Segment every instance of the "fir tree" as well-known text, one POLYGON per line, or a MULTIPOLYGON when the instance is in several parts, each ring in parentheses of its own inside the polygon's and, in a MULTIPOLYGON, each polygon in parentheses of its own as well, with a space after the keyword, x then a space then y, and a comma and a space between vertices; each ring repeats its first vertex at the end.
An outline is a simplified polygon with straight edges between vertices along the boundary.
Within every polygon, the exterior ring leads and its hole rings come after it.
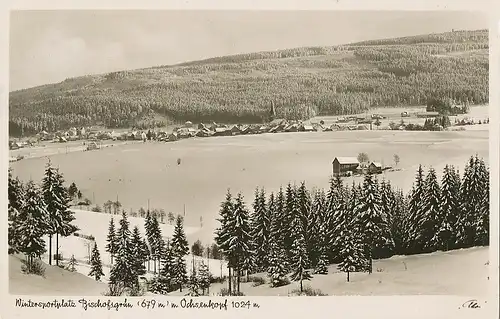
POLYGON ((70 259, 68 263, 67 268, 70 272, 74 272, 76 271, 76 267, 78 264, 78 263, 74 255, 75 254, 73 254, 70 259))
POLYGON ((100 258, 100 254, 96 243, 95 243, 92 251, 91 258, 91 270, 87 276, 94 277, 96 281, 100 281, 101 277, 105 276, 104 275, 102 267, 102 263, 100 258))
POLYGON ((132 247, 132 254, 134 263, 135 264, 131 265, 134 269, 135 274, 139 276, 146 274, 146 271, 144 263, 145 260, 144 243, 141 237, 139 229, 137 226, 135 226, 132 233, 131 243, 132 247))
POLYGON ((466 248, 474 245, 476 234, 475 224, 477 219, 477 212, 480 211, 481 201, 482 203, 483 194, 481 188, 485 186, 481 181, 477 163, 474 157, 471 156, 467 164, 466 165, 460 191, 460 200, 461 204, 460 213, 457 223, 457 244, 458 248, 466 248))
POLYGON ((438 249, 446 251, 454 247, 454 244, 456 240, 455 235, 456 234, 455 227, 460 210, 460 205, 459 201, 460 197, 460 180, 456 178, 453 166, 446 165, 444 169, 441 185, 441 194, 439 206, 439 214, 436 221, 437 223, 437 231, 432 239, 433 245, 438 249))
MULTIPOLYGON (((49 264, 52 264, 52 239, 55 234, 56 238, 56 255, 59 256, 59 246, 58 242, 60 236, 66 237, 71 235, 79 229, 71 223, 75 220, 73 212, 69 210, 71 199, 69 195, 68 190, 64 185, 64 180, 63 176, 58 169, 54 169, 49 161, 46 167, 45 175, 42 181, 42 192, 47 208, 47 234, 49 238, 49 264)), ((58 263, 59 258, 55 261, 58 263)))
MULTIPOLYGON (((78 189, 75 183, 73 181, 70 186, 68 188, 68 194, 71 199, 73 199, 77 196, 78 190, 78 189)), ((49 163, 50 165, 50 160, 49 163)))
POLYGON ((199 268, 198 274, 199 276, 199 286, 201 290, 202 288, 202 294, 205 295, 205 292, 209 290, 211 281, 211 277, 212 277, 209 270, 208 265, 201 261, 199 268))
POLYGON ((44 199, 47 206, 47 233, 49 241, 48 244, 49 252, 49 257, 48 261, 49 265, 52 265, 52 237, 56 234, 58 226, 58 214, 62 204, 61 199, 57 193, 56 186, 57 182, 55 169, 51 165, 50 159, 46 166, 45 175, 42 181, 42 191, 44 199))
POLYGON ((303 280, 310 280, 312 277, 307 268, 309 264, 305 241, 303 237, 299 235, 295 236, 295 240, 293 244, 292 251, 291 267, 292 267, 291 279, 294 281, 300 281, 300 292, 303 293, 303 280))
POLYGON ((8 242, 9 248, 8 250, 9 254, 19 253, 19 249, 20 237, 18 231, 19 218, 18 217, 24 204, 25 196, 25 192, 22 184, 18 178, 13 179, 11 167, 9 168, 8 177, 8 242))
MULTIPOLYGON (((326 242, 326 228, 322 227, 326 213, 326 196, 323 190, 316 190, 314 193, 314 197, 312 205, 308 231, 313 233, 309 235, 309 245, 308 250, 310 259, 312 264, 316 267, 319 261, 321 256, 328 248, 326 242)), ((328 263, 328 259, 326 262, 328 263)))
POLYGON ((386 237, 387 232, 387 225, 382 213, 381 206, 381 201, 377 181, 373 179, 373 175, 367 174, 364 179, 362 196, 360 202, 356 208, 357 227, 359 228, 359 231, 363 236, 366 247, 369 262, 368 265, 368 272, 372 273, 373 248, 378 244, 387 242, 391 239, 386 237))
POLYGON ((270 283, 272 287, 278 287, 284 284, 287 275, 286 254, 283 248, 278 245, 275 241, 270 242, 269 262, 269 266, 267 272, 270 279, 270 283))
POLYGON ((240 283, 241 271, 246 269, 246 264, 250 258, 250 257, 253 252, 249 243, 251 243, 249 213, 245 205, 242 194, 241 193, 237 195, 233 208, 233 214, 228 223, 229 235, 224 245, 228 250, 228 254, 232 263, 232 265, 237 273, 237 292, 240 293, 240 283))
POLYGON ((153 234, 152 224, 152 220, 151 215, 149 209, 146 213, 145 220, 145 237, 147 241, 148 245, 149 254, 148 261, 148 272, 150 269, 150 261, 153 257, 153 253, 155 250, 155 242, 153 234))
POLYGON ((118 244, 118 248, 116 256, 116 260, 111 270, 109 284, 122 284, 126 288, 138 288, 138 278, 133 266, 135 264, 132 253, 131 234, 129 227, 129 222, 128 222, 125 210, 122 215, 122 219, 120 221, 120 227, 116 235, 118 244))
POLYGON ((397 218, 396 197, 391 185, 390 182, 383 180, 379 186, 380 191, 382 214, 383 219, 386 221, 387 227, 383 230, 387 232, 384 235, 388 240, 377 243, 375 248, 374 257, 379 258, 386 258, 392 256, 395 246, 393 235, 393 232, 391 226, 397 218))
MULTIPOLYGON (((157 216, 154 213, 151 219, 151 232, 152 230, 151 239, 151 254, 153 258, 154 266, 154 273, 156 274, 157 270, 157 266, 160 260, 163 248, 164 248, 164 242, 162 238, 161 228, 160 228, 157 216)), ((187 245, 186 241, 186 250, 188 250, 187 245)), ((180 215, 178 218, 182 218, 180 215)))
POLYGON ((335 176, 331 178, 329 184, 329 188, 327 196, 328 209, 333 210, 337 205, 339 201, 345 200, 345 192, 342 179, 339 175, 335 175, 335 176))
POLYGON ((29 181, 26 186, 26 198, 20 211, 17 217, 18 221, 16 224, 16 232, 19 236, 19 251, 25 254, 27 258, 27 262, 28 270, 30 270, 33 264, 34 258, 39 258, 46 252, 45 243, 43 237, 46 233, 47 217, 46 206, 38 187, 31 181, 29 181))
POLYGON ((215 230, 215 240, 217 245, 220 249, 222 253, 228 260, 228 270, 229 274, 228 285, 228 289, 230 296, 232 291, 231 282, 231 269, 233 262, 231 252, 229 249, 229 239, 231 231, 229 227, 230 227, 230 221, 232 218, 234 205, 232 196, 229 189, 227 190, 225 201, 221 205, 219 213, 220 217, 218 220, 221 226, 215 230))
POLYGON ((189 254, 189 248, 188 244, 184 230, 183 223, 183 218, 179 215, 177 217, 171 244, 172 250, 174 255, 183 257, 189 254))
POLYGON ((115 256, 118 251, 119 245, 118 240, 116 234, 115 226, 113 217, 112 216, 109 223, 107 239, 107 243, 105 248, 106 250, 110 255, 111 260, 111 264, 113 264, 113 257, 115 256))
POLYGON ((271 233, 274 237, 274 239, 278 245, 280 247, 284 248, 285 242, 286 231, 285 226, 284 219, 286 216, 286 212, 285 195, 281 186, 275 198, 275 203, 272 216, 273 216, 275 225, 271 226, 273 230, 272 229, 271 233))
POLYGON ((405 239, 404 237, 407 232, 407 220, 406 215, 407 211, 406 204, 406 200, 402 191, 403 190, 394 190, 394 208, 392 213, 388 220, 388 224, 390 233, 394 243, 394 247, 393 254, 404 254, 405 250, 405 239))
POLYGON ((269 200, 269 209, 271 216, 271 224, 270 229, 271 237, 268 255, 268 259, 269 263, 267 271, 270 278, 272 287, 276 287, 282 284, 287 273, 287 256, 283 246, 284 244, 282 240, 282 230, 281 215, 278 209, 279 204, 283 208, 284 202, 279 200, 284 200, 283 194, 281 190, 281 195, 278 194, 278 201, 274 202, 274 195, 271 193, 269 200))
POLYGON ((186 264, 184 258, 189 252, 189 248, 187 240, 184 232, 183 223, 183 218, 177 215, 176 224, 174 228, 174 233, 172 239, 171 246, 172 254, 174 258, 174 271, 173 276, 176 283, 179 287, 180 291, 182 291, 182 285, 188 280, 187 275, 186 264))
POLYGON ((407 234, 404 236, 407 240, 406 244, 407 252, 412 253, 417 253, 421 251, 422 247, 419 245, 417 245, 417 239, 419 234, 418 225, 420 220, 422 220, 423 213, 424 193, 424 174, 423 169, 420 164, 417 172, 416 179, 412 189, 409 202, 408 213, 408 225, 407 234))
MULTIPOLYGON (((299 216, 301 227, 303 231, 303 235, 305 242, 306 246, 306 250, 308 254, 308 267, 312 267, 312 265, 316 263, 319 256, 317 249, 318 241, 317 235, 318 235, 316 227, 318 217, 314 208, 312 204, 311 196, 306 186, 305 182, 302 182, 297 191, 299 210, 299 216)), ((321 205, 320 203, 317 204, 321 205)))
POLYGON ((256 189, 255 194, 255 199, 253 205, 254 212, 251 218, 251 233, 253 242, 256 250, 254 258, 255 256, 257 271, 260 271, 268 267, 267 255, 269 251, 270 231, 270 220, 268 211, 266 205, 265 193, 264 189, 260 190, 256 189))
POLYGON ((424 248, 423 252, 431 252, 435 250, 433 246, 433 238, 439 229, 438 221, 440 213, 439 208, 441 196, 441 192, 435 171, 432 167, 429 170, 424 183, 423 214, 419 220, 417 228, 419 232, 418 235, 419 246, 424 248))
POLYGON ((151 257, 149 248, 147 242, 146 238, 143 238, 142 243, 142 259, 146 265, 146 261, 148 265, 148 270, 149 272, 149 267, 150 259, 151 257))
POLYGON ((286 199, 285 200, 286 203, 285 212, 283 216, 284 236, 284 242, 285 250, 289 253, 289 257, 293 256, 291 252, 294 240, 294 236, 297 232, 302 233, 304 231, 300 222, 300 215, 298 199, 296 187, 288 183, 285 194, 286 199), (300 227, 296 229, 295 227, 300 227))
POLYGON ((317 263, 315 269, 314 273, 317 274, 324 274, 322 275, 328 274, 328 267, 327 269, 328 263, 328 257, 324 249, 322 249, 317 263))
POLYGON ((479 159, 476 154, 475 160, 477 169, 476 179, 478 179, 478 183, 482 186, 477 190, 480 192, 480 197, 474 225, 476 237, 475 238, 475 245, 485 246, 489 245, 489 226, 490 204, 490 192, 489 171, 483 159, 479 159))
POLYGON ((172 279, 173 283, 177 286, 180 292, 182 292, 183 284, 187 282, 188 282, 187 269, 186 261, 185 260, 182 256, 178 255, 176 255, 172 250, 173 260, 172 275, 172 279))
POLYGON ((353 227, 352 222, 354 218, 354 212, 356 211, 359 200, 359 193, 354 184, 353 184, 347 200, 341 198, 335 201, 335 204, 330 206, 329 219, 326 224, 329 228, 326 232, 328 240, 325 246, 326 248, 330 247, 330 261, 340 262, 339 256, 342 248, 339 239, 343 231, 348 228, 353 227))
POLYGON ((199 292, 200 287, 199 278, 195 268, 194 267, 189 277, 189 295, 192 296, 198 296, 200 295, 199 292))
POLYGON ((342 249, 340 255, 341 261, 338 266, 339 270, 347 273, 347 281, 350 282, 350 272, 354 272, 363 270, 367 262, 364 256, 364 245, 360 237, 355 235, 355 232, 351 230, 347 230, 341 233, 339 241, 343 244, 341 245, 342 249))
POLYGON ((162 255, 161 266, 160 270, 158 274, 154 279, 151 288, 150 286, 150 291, 155 293, 166 294, 172 291, 174 284, 173 282, 175 261, 173 256, 171 250, 169 243, 165 244, 165 253, 162 255))

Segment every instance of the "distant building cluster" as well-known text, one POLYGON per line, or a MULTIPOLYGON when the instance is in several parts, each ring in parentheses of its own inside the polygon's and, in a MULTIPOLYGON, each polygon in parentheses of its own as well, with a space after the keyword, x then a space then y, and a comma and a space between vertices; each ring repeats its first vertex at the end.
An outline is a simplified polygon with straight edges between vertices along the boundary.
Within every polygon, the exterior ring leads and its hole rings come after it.
POLYGON ((383 167, 381 163, 377 162, 362 163, 355 157, 337 157, 332 161, 333 175, 336 176, 350 176, 356 174, 380 174, 384 170, 389 168, 387 167, 383 167))

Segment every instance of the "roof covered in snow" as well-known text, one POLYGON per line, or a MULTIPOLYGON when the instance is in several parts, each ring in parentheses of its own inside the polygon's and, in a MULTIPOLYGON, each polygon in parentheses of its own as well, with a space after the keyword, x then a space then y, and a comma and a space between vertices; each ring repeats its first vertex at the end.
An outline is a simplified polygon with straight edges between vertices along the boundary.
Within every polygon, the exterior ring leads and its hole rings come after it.
POLYGON ((341 164, 359 164, 359 162, 357 158, 355 157, 337 157, 333 160, 335 161, 335 159, 341 164))

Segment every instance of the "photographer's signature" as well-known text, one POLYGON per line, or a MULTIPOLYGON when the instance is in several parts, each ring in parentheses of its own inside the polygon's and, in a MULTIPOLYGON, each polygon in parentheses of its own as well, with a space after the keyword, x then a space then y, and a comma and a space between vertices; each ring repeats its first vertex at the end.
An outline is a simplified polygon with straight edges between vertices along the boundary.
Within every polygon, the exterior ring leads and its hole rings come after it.
POLYGON ((461 307, 459 308, 481 308, 477 300, 473 299, 472 299, 463 303, 461 307))

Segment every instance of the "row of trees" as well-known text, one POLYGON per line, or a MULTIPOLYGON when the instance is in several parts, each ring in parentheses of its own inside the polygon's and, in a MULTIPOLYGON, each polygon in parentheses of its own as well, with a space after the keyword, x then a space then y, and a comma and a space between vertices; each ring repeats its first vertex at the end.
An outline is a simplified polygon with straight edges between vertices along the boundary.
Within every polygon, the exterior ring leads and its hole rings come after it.
MULTIPOLYGON (((276 118, 305 119, 317 115, 338 115, 364 112, 371 107, 392 106, 425 105, 429 96, 455 99, 458 103, 481 104, 488 102, 488 69, 489 63, 487 55, 459 55, 440 59, 435 54, 457 50, 473 49, 474 43, 458 43, 452 44, 371 46, 367 45, 357 45, 328 48, 306 48, 270 53, 217 58, 212 61, 126 72, 118 72, 119 76, 106 77, 106 93, 98 86, 82 88, 85 81, 79 78, 67 80, 57 85, 60 91, 32 89, 12 92, 10 96, 10 134, 15 135, 37 133, 42 130, 54 131, 72 126, 85 126, 101 123, 108 127, 131 127, 147 119, 164 117, 167 121, 203 121, 260 123, 269 119, 269 111, 274 102, 276 118), (374 67, 370 70, 362 69, 348 60, 310 59, 306 57, 326 54, 354 54, 355 58, 366 64, 374 67), (151 82, 151 78, 164 73, 167 79, 174 74, 176 81, 151 82), (123 91, 122 85, 132 75, 135 85, 123 91), (295 56, 294 67, 290 69, 288 60, 276 60, 286 56, 295 56), (68 94, 67 86, 82 87, 68 94), (238 74, 229 81, 226 74, 238 74), (303 70, 315 68, 314 74, 303 70), (256 69, 263 75, 254 75, 256 69)), ((478 45, 487 45, 487 31, 480 37, 478 45)))
MULTIPOLYGON (((155 209, 147 210, 142 207, 137 211, 130 210, 129 216, 134 217, 146 218, 148 214, 149 214, 159 219, 160 223, 164 223, 167 220, 169 224, 173 224, 176 220, 176 216, 181 216, 175 214, 172 212, 167 213, 162 209, 155 209)), ((122 204, 119 200, 113 201, 109 200, 104 203, 103 207, 104 211, 98 206, 91 208, 95 212, 102 212, 108 214, 118 215, 121 214, 122 204)))
POLYGON ((9 254, 22 253, 26 255, 28 268, 32 266, 34 261, 42 256, 46 251, 46 242, 44 238, 48 237, 49 258, 48 262, 52 265, 52 256, 53 240, 55 236, 56 254, 56 264, 59 265, 59 247, 58 242, 60 236, 67 237, 79 229, 71 223, 75 220, 73 214, 69 209, 71 200, 68 192, 68 188, 64 186, 64 179, 59 170, 53 167, 49 161, 46 167, 45 174, 40 186, 31 181, 24 184, 17 178, 12 178, 12 172, 9 168, 8 187, 8 219, 9 223, 8 234, 9 254))
POLYGON ((395 255, 417 254, 489 244, 489 171, 483 160, 475 156, 468 161, 463 176, 452 166, 445 166, 440 184, 435 170, 431 167, 427 173, 419 166, 413 188, 408 195, 392 187, 390 182, 383 180, 379 183, 373 175, 366 175, 363 184, 344 185, 340 177, 331 178, 329 190, 308 190, 304 182, 298 186, 290 184, 267 197, 263 189, 256 191, 252 213, 248 210, 241 194, 233 198, 229 190, 220 210, 220 225, 215 234, 215 239, 230 267, 237 275, 238 284, 235 293, 239 293, 239 278, 242 272, 267 272, 273 287, 285 284, 287 275, 293 280, 302 281, 311 278, 312 274, 324 274, 328 272, 327 265, 337 263, 340 270, 346 272, 349 280, 349 272, 358 271, 372 272, 372 259, 385 258, 395 255))

